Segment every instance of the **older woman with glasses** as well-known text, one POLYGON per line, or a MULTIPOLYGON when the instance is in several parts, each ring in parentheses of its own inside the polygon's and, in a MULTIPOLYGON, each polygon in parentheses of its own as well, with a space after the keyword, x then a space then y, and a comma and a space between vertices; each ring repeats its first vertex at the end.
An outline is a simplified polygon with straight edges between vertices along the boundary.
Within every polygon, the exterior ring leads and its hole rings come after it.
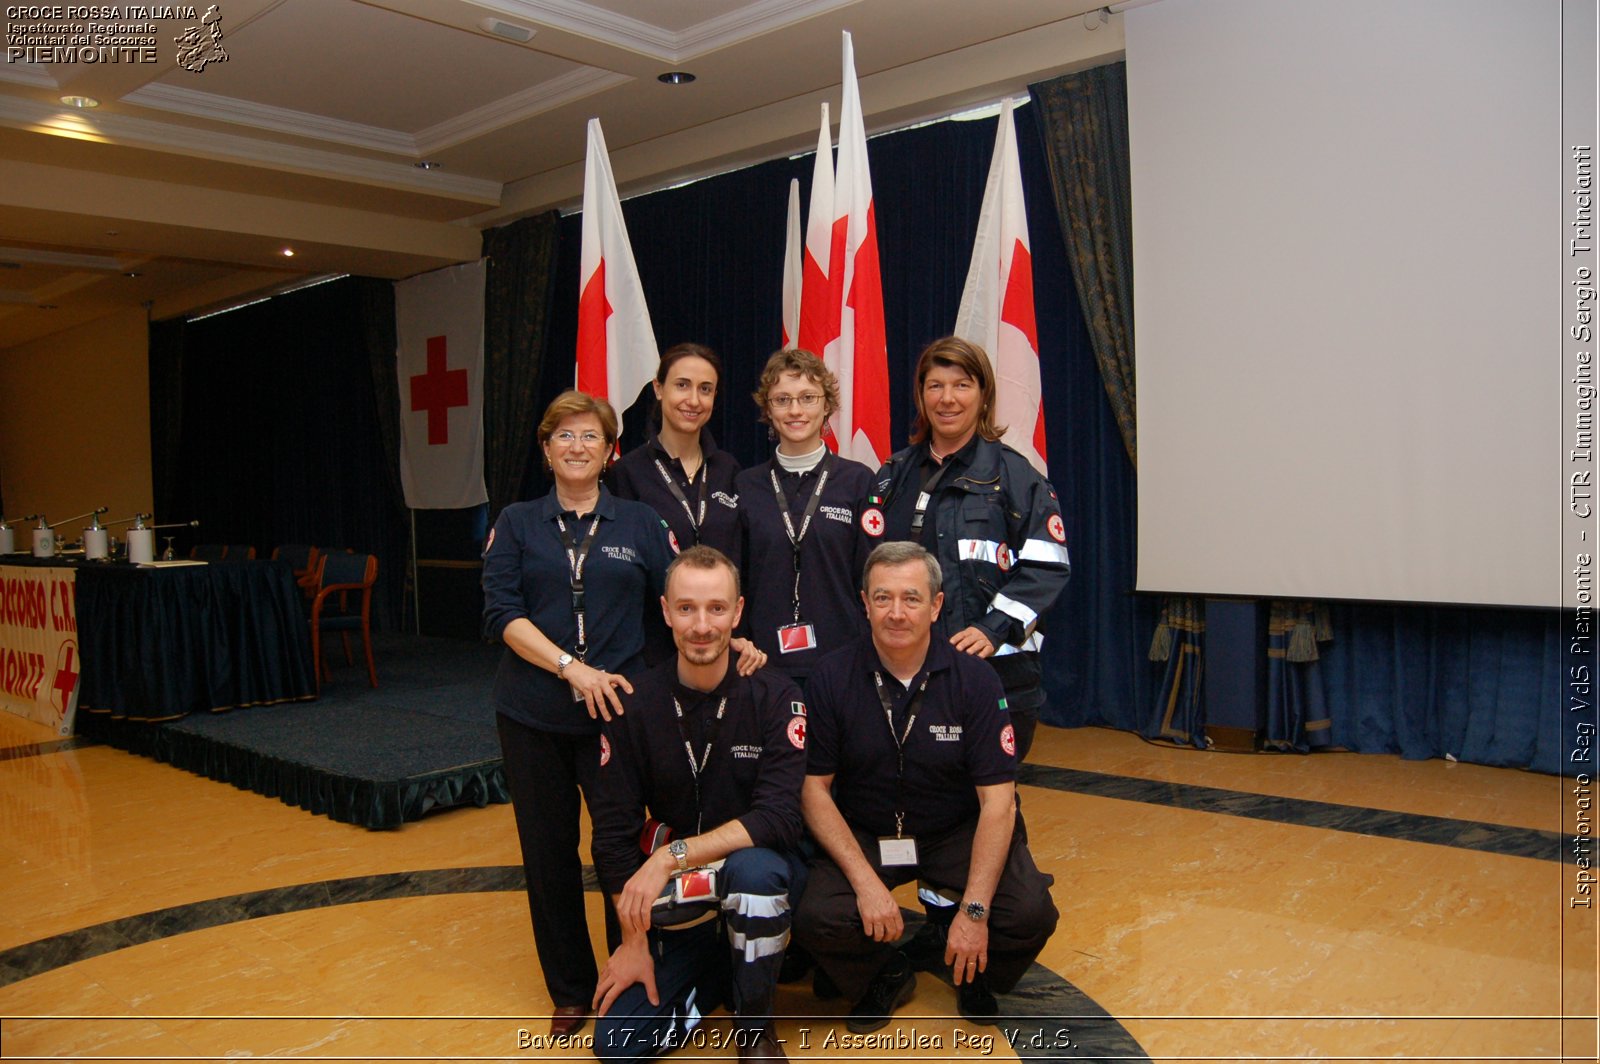
MULTIPOLYGON (((554 482, 544 499, 508 505, 497 519, 484 549, 485 636, 506 644, 492 691, 507 781, 523 855, 537 953, 553 1006, 551 1035, 570 1035, 585 1023, 599 977, 587 927, 582 863, 579 856, 580 798, 589 803, 606 750, 600 723, 623 711, 617 691, 633 692, 626 675, 642 667, 646 616, 663 614, 660 599, 672 553, 661 518, 646 504, 614 497, 600 482, 619 434, 615 412, 605 401, 569 389, 551 402, 536 433, 554 482)), ((749 675, 766 659, 751 646, 738 660, 739 673, 749 675)), ((611 949, 621 940, 620 929, 606 900, 607 939, 611 949)))
POLYGON ((816 355, 802 350, 780 350, 769 358, 753 398, 778 444, 771 460, 741 471, 735 482, 738 494, 746 605, 743 627, 775 666, 803 687, 812 665, 829 651, 864 637, 868 629, 857 589, 862 567, 873 543, 859 528, 859 506, 872 484, 872 469, 832 453, 823 442, 824 427, 839 405, 837 380, 816 355))
MULTIPOLYGON (((662 523, 650 506, 613 497, 600 483, 618 433, 616 415, 605 401, 569 390, 552 402, 538 427, 538 439, 555 483, 544 499, 510 505, 498 517, 484 550, 485 635, 506 645, 492 689, 507 784, 511 794, 524 862, 536 948, 553 1007, 551 1034, 566 1036, 583 1025, 599 977, 587 927, 582 865, 579 855, 580 795, 589 802, 602 760, 601 722, 622 711, 616 689, 633 690, 624 675, 640 664, 646 611, 659 611, 665 571, 672 555, 662 523)), ((621 939, 608 905, 608 938, 621 939)))

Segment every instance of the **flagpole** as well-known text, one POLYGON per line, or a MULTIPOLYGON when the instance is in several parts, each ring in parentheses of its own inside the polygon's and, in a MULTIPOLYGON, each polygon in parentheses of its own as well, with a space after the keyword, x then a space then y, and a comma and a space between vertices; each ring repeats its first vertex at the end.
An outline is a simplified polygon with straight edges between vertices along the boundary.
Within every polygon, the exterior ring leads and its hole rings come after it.
POLYGON ((411 577, 413 596, 413 611, 416 634, 421 635, 420 616, 420 603, 419 572, 418 568, 415 508, 408 508, 410 516, 410 549, 411 577))

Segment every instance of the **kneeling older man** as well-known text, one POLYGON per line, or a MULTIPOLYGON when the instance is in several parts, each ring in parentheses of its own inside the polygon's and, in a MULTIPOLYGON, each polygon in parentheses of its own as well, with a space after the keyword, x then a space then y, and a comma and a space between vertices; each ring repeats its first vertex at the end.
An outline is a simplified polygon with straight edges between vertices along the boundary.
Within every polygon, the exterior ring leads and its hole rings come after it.
POLYGON ((684 1044, 705 1014, 727 1002, 735 1013, 733 1039, 741 1060, 784 1060, 771 1026, 772 998, 790 929, 790 859, 803 830, 798 796, 805 769, 806 708, 792 680, 767 669, 741 678, 729 658, 729 640, 743 607, 737 572, 725 555, 699 545, 681 553, 667 569, 663 609, 677 648, 677 656, 637 678, 602 737, 600 776, 592 809, 595 866, 602 889, 613 894, 624 937, 598 979, 595 1055, 610 1061, 638 1061, 684 1044), (713 877, 693 870, 716 865, 713 877))
POLYGON ((915 990, 915 973, 895 944, 905 929, 891 888, 917 878, 927 888, 962 899, 944 949, 963 1015, 975 1023, 994 1023, 1000 1009, 993 993, 1012 989, 1051 936, 1059 916, 1048 891, 1053 879, 1038 870, 1020 832, 1014 796, 1015 742, 1000 683, 986 661, 955 651, 931 632, 943 602, 940 567, 935 557, 917 543, 898 541, 879 545, 866 561, 862 587, 872 639, 829 655, 813 672, 808 687, 811 729, 802 803, 806 825, 826 854, 814 861, 795 918, 795 938, 854 1003, 846 1024, 856 1034, 880 1029, 915 990))

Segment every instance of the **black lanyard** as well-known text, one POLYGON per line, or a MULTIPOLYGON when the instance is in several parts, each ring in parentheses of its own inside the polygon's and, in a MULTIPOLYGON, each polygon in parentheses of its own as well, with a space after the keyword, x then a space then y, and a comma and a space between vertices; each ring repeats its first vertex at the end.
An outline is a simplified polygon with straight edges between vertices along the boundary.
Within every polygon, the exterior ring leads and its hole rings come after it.
POLYGON ((911 734, 929 678, 927 675, 907 703, 907 718, 903 731, 897 735, 894 727, 893 714, 894 700, 882 678, 881 671, 874 670, 874 675, 877 693, 884 710, 890 734, 895 743, 897 752, 896 799, 896 838, 902 837, 904 816, 903 788, 905 765, 904 744, 911 734))
POLYGON ((911 524, 912 538, 923 543, 922 531, 927 507, 945 474, 950 468, 952 455, 947 455, 939 464, 936 470, 922 484, 916 502, 911 524))
POLYGON ((600 522, 600 515, 596 512, 581 546, 576 545, 561 514, 557 514, 556 519, 564 545, 569 567, 571 602, 577 628, 575 655, 580 661, 584 660, 587 651, 583 570, 600 522))
MULTIPOLYGON (((705 518, 707 506, 708 464, 706 457, 702 455, 698 496, 698 508, 693 508, 666 466, 659 458, 654 458, 654 464, 665 481, 670 492, 680 505, 688 517, 695 542, 698 542, 699 532, 705 518)), ((693 477, 689 483, 693 486, 693 477)))
POLYGON ((798 532, 796 532, 789 506, 778 476, 776 458, 769 470, 769 475, 776 498, 779 512, 792 548, 794 582, 792 595, 793 623, 798 624, 800 619, 800 598, 801 544, 810 526, 831 472, 833 453, 826 452, 816 468, 818 472, 817 482, 805 509, 798 532))
POLYGON ((697 763, 681 704, 674 694, 673 704, 681 736, 685 747, 694 788, 697 818, 695 834, 701 834, 703 817, 700 777, 709 760, 719 728, 724 716, 728 701, 727 695, 720 699, 715 717, 707 730, 706 741, 701 756, 697 763))

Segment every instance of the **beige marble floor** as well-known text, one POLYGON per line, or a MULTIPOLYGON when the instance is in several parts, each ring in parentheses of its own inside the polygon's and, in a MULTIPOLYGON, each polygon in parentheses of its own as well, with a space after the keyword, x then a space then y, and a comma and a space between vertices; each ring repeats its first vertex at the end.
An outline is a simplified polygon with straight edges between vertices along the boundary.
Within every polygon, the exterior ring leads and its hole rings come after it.
MULTIPOLYGON (((1573 909, 1575 866, 1027 786, 1023 798, 1037 861, 1053 875, 1061 925, 1039 962, 1111 1012, 1155 1060, 1595 1060, 1597 927, 1593 909, 1573 909)), ((549 1003, 537 971, 523 894, 501 891, 372 901, 286 913, 173 935, 55 968, 0 988, 0 1059, 207 1059, 266 1054, 323 1059, 592 1059, 583 1048, 540 1045, 549 1003)), ((126 753, 93 746, 0 761, 0 951, 118 919, 241 893, 402 871, 519 864, 509 807, 449 811, 383 834, 341 824, 126 753)), ((1476 766, 1361 755, 1286 756, 1213 754, 1155 746, 1116 731, 1041 729, 1033 762, 1099 773, 1553 831, 1572 829, 1573 798, 1554 777, 1476 766)), ((924 976, 898 1027, 923 1048, 841 1046, 828 1040, 842 1006, 786 986, 780 999, 791 1058, 1005 1060, 1019 1056, 1000 1032, 956 1021, 950 988, 924 976)), ((0 713, 0 749, 51 740, 46 730, 0 713)), ((718 1020, 687 1059, 733 1056, 718 1020)))

